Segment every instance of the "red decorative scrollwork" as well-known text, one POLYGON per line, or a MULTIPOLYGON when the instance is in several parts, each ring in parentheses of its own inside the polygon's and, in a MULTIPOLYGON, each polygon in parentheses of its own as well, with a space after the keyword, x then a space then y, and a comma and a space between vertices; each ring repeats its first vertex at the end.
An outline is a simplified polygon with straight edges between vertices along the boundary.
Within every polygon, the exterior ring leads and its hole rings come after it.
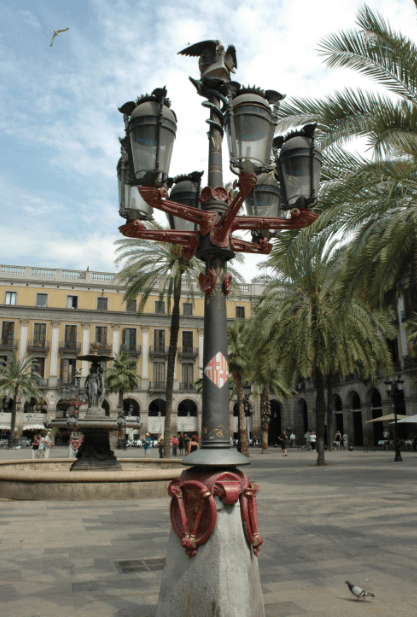
POLYGON ((200 198, 200 202, 203 204, 207 202, 213 198, 217 200, 222 201, 230 205, 231 201, 231 196, 229 191, 223 187, 216 187, 213 189, 210 187, 206 187, 201 191, 200 198))
POLYGON ((239 470, 211 473, 188 469, 182 473, 181 477, 171 482, 168 488, 168 493, 172 497, 170 512, 173 528, 190 558, 196 554, 198 546, 205 543, 213 533, 217 519, 217 510, 214 495, 218 496, 225 505, 233 505, 240 499, 243 526, 247 540, 253 547, 256 557, 263 540, 258 531, 258 525, 256 501, 256 495, 259 490, 259 485, 251 484, 246 476, 239 470))
POLYGON ((253 243, 249 242, 236 238, 231 237, 231 249, 236 252, 256 253, 261 254, 269 254, 273 248, 271 243, 269 243, 267 238, 263 238, 257 243, 253 243))
POLYGON ((224 285, 223 283, 224 289, 224 293, 226 296, 229 295, 231 287, 232 279, 232 275, 229 273, 228 272, 225 276, 224 281, 224 285))
POLYGON ((201 289, 206 295, 210 293, 214 288, 216 280, 216 276, 214 271, 210 269, 207 275, 200 273, 199 278, 199 284, 201 289))

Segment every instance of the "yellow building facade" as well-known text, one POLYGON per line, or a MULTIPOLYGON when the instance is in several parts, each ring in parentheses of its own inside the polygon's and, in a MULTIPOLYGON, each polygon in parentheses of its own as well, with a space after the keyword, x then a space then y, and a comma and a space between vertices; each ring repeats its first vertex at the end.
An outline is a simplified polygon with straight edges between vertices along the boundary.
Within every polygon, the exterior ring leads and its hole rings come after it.
MULTIPOLYGON (((88 372, 88 363, 76 359, 78 355, 89 353, 93 342, 99 342, 101 351, 114 355, 124 350, 135 359, 140 382, 138 389, 124 396, 124 412, 139 417, 142 424, 140 435, 147 431, 155 435, 163 430, 165 410, 165 388, 170 329, 170 317, 167 313, 166 301, 160 303, 158 287, 149 297, 142 313, 137 315, 140 297, 128 304, 124 299, 124 290, 114 273, 20 266, 0 265, 0 357, 5 358, 11 350, 15 349, 21 359, 28 352, 37 359, 39 371, 43 379, 43 405, 36 405, 35 401, 21 400, 17 410, 17 436, 40 424, 38 418, 54 419, 57 410, 62 407, 62 389, 72 382, 77 368, 81 373, 81 387, 88 372)), ((196 391, 195 381, 200 377, 203 360, 204 297, 197 284, 191 289, 183 288, 180 309, 180 329, 175 371, 172 430, 193 432, 201 429, 201 397, 196 391)), ((251 318, 252 304, 261 290, 259 285, 246 284, 227 299, 228 320, 251 318)), ((10 427, 11 399, 5 399, 0 414, 0 430, 10 427)), ((108 415, 117 415, 118 395, 107 392, 103 407, 108 415)), ((235 432, 235 420, 231 414, 231 429, 235 432)))

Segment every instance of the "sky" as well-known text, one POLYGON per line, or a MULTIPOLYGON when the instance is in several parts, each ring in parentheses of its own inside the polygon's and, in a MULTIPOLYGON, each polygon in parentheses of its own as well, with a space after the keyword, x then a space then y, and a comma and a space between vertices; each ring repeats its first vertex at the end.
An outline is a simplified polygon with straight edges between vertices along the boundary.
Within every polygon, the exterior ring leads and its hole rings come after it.
MULTIPOLYGON (((208 39, 220 39, 225 45, 234 44, 237 50, 238 67, 234 78, 242 84, 277 90, 291 97, 322 97, 346 86, 376 89, 368 80, 348 70, 327 70, 316 50, 321 39, 333 32, 354 28, 356 11, 364 4, 357 0, 262 0, 211 0, 205 3, 187 0, 37 0, 0 1, 0 263, 5 264, 114 272, 115 242, 120 237, 116 167, 120 154, 119 137, 124 135, 123 119, 117 107, 165 84, 179 121, 170 172, 171 176, 204 169, 207 179, 207 113, 187 76, 199 77, 198 59, 176 55, 187 45, 208 39), (52 30, 69 27, 69 31, 61 34, 51 47, 52 30)), ((417 40, 417 14, 413 0, 369 0, 367 4, 384 15, 394 28, 417 40)), ((238 267, 247 282, 259 273, 258 263, 265 258, 247 255, 245 263, 238 267)), ((234 178, 228 170, 228 150, 225 142, 223 153, 225 183, 234 178)))

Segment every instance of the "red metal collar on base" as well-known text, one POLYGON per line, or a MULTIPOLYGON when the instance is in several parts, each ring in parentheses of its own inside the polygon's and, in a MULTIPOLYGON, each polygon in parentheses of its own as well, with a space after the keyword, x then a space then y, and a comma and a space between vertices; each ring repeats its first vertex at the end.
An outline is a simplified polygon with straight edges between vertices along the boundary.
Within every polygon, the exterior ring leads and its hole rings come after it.
POLYGON ((256 557, 263 540, 258 531, 256 496, 259 490, 259 485, 251 484, 247 477, 239 470, 213 473, 199 472, 194 469, 188 469, 182 473, 180 478, 172 481, 168 488, 168 493, 172 497, 170 511, 171 520, 174 530, 190 558, 196 554, 198 546, 207 542, 214 530, 217 518, 217 510, 214 495, 218 496, 226 505, 234 504, 240 500, 244 531, 248 542, 252 545, 256 557))

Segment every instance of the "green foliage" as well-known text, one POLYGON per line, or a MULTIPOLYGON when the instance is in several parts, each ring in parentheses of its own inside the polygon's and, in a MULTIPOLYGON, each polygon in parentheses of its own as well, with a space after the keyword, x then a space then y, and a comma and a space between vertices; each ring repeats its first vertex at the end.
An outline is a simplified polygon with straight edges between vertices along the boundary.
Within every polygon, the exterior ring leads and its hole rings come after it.
POLYGON ((34 398, 38 403, 42 401, 42 394, 39 387, 43 380, 36 370, 38 364, 33 356, 26 354, 21 362, 15 350, 8 354, 6 361, 0 360, 0 394, 2 397, 9 396, 13 398, 23 397, 34 398))
POLYGON ((322 214, 313 227, 316 231, 331 237, 348 236, 350 243, 341 282, 340 297, 348 298, 352 293, 364 293, 364 299, 375 307, 392 306, 402 295, 410 308, 417 308, 417 163, 417 47, 414 42, 392 29, 386 19, 365 5, 358 13, 356 30, 329 35, 321 44, 319 51, 325 57, 328 68, 348 68, 360 73, 387 90, 389 94, 383 94, 347 89, 318 100, 305 99, 283 102, 280 109, 279 131, 317 120, 319 137, 324 151, 324 161, 319 204, 317 210, 322 214), (344 145, 359 137, 364 138, 373 157, 372 161, 345 151, 344 145))
POLYGON ((106 375, 105 377, 106 385, 110 390, 111 392, 124 394, 132 391, 137 388, 140 378, 137 373, 136 362, 130 355, 125 352, 121 352, 120 354, 116 354, 114 358, 112 367, 106 370, 106 375))

